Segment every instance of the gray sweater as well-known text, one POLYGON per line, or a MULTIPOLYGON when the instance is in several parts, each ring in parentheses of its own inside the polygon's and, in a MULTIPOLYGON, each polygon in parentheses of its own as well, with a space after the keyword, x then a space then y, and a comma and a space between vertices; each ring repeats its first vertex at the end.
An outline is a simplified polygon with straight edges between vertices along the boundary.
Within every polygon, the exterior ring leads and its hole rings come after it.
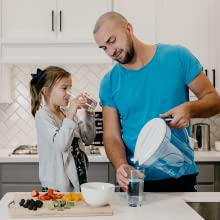
POLYGON ((55 189, 63 192, 74 191, 78 191, 80 190, 78 178, 74 159, 71 153, 71 146, 73 138, 76 137, 80 138, 79 144, 81 148, 83 143, 90 144, 94 140, 95 136, 95 125, 94 114, 89 113, 82 109, 78 110, 76 117, 72 120, 66 118, 62 121, 57 118, 50 112, 46 106, 45 106, 40 109, 36 112, 35 118, 37 134, 37 141, 39 157, 39 176, 41 183, 42 187, 46 187, 55 189))

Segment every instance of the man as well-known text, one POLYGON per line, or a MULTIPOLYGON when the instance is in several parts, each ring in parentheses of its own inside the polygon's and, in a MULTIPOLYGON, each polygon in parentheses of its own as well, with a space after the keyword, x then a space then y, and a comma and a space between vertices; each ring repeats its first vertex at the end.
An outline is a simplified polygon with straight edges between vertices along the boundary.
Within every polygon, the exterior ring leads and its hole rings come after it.
MULTIPOLYGON (((107 55, 117 62, 110 72, 105 75, 101 83, 100 92, 100 103, 103 110, 104 132, 104 141, 106 153, 116 169, 116 174, 117 180, 121 187, 126 191, 128 182, 126 170, 129 166, 133 166, 131 158, 133 157, 135 146, 139 132, 146 122, 153 118, 159 117, 164 118, 169 117, 173 118, 169 125, 177 130, 180 137, 184 135, 182 129, 189 127, 190 118, 199 117, 208 117, 220 112, 220 98, 219 96, 203 72, 201 64, 191 52, 182 46, 161 44, 149 45, 142 42, 134 35, 132 25, 121 14, 114 12, 107 12, 100 17, 97 21, 93 32, 95 41, 99 47, 105 51, 107 55), (199 99, 196 101, 189 101, 188 89, 192 90, 199 99)), ((149 179, 145 178, 144 191, 195 191, 196 177, 198 171, 193 160, 186 170, 184 175, 179 178, 173 178, 169 176, 157 177, 149 179)), ((155 173, 151 173, 151 178, 154 174, 155 173)))

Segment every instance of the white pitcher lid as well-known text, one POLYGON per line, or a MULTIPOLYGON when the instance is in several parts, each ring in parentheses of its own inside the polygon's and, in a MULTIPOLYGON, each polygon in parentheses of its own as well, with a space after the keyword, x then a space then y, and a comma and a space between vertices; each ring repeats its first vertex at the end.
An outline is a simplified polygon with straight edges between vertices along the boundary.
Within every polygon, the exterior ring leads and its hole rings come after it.
POLYGON ((143 128, 141 130, 138 136, 135 148, 134 157, 134 162, 138 162, 140 164, 138 165, 143 165, 156 151, 159 147, 163 141, 166 134, 166 123, 163 119, 159 118, 154 118, 145 124, 143 128))

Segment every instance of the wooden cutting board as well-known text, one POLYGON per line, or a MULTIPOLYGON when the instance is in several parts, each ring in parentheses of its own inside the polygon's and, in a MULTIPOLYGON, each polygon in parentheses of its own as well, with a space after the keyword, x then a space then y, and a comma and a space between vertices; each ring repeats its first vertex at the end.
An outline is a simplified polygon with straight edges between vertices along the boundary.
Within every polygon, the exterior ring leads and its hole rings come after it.
POLYGON ((14 203, 11 204, 8 208, 9 216, 12 217, 50 217, 79 216, 108 216, 113 215, 113 210, 110 204, 106 206, 94 208, 87 205, 84 201, 76 202, 75 201, 75 206, 74 206, 69 209, 64 209, 63 211, 51 210, 48 209, 48 204, 52 202, 53 201, 43 201, 43 206, 35 211, 31 210, 28 209, 20 206, 19 203, 21 199, 30 199, 32 198, 30 194, 31 193, 23 193, 15 195, 14 199, 14 203))

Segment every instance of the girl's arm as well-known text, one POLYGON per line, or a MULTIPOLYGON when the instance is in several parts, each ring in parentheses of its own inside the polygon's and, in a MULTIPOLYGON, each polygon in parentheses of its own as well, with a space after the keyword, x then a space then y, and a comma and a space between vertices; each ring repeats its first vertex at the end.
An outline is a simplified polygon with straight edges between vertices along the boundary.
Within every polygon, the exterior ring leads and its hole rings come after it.
POLYGON ((63 152, 67 151, 71 145, 76 131, 78 130, 78 124, 74 121, 70 119, 66 118, 63 121, 61 126, 59 127, 58 123, 55 118, 45 111, 41 110, 36 113, 35 119, 37 132, 38 139, 46 145, 51 145, 56 151, 63 152))

